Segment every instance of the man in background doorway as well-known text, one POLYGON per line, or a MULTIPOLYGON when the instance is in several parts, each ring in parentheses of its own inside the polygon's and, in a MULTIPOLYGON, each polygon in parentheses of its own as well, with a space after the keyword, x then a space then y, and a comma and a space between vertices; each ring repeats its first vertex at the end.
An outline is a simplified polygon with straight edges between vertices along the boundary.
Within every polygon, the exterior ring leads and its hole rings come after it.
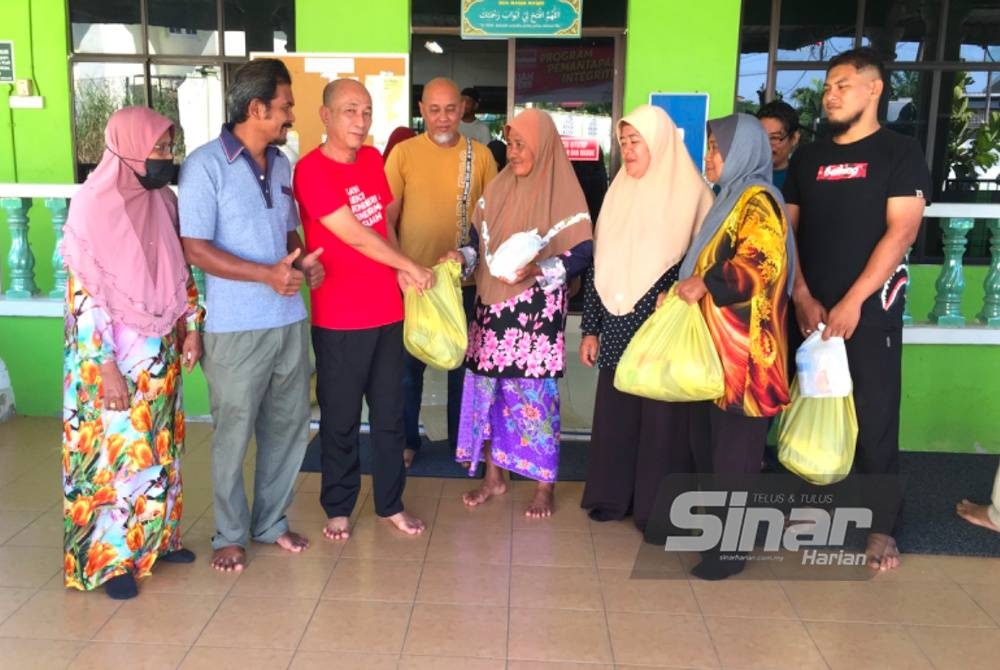
POLYGON ((463 108, 461 121, 458 128, 461 134, 484 145, 488 145, 492 138, 488 125, 476 118, 475 114, 478 109, 481 97, 478 89, 474 87, 469 87, 461 90, 461 99, 463 108))

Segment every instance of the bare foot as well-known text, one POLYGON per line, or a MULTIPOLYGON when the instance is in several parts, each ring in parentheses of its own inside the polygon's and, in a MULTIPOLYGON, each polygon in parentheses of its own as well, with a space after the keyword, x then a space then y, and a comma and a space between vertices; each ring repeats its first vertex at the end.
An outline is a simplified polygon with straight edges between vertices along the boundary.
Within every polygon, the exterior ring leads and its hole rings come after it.
POLYGON ((417 535, 422 533, 426 528, 423 521, 405 511, 383 518, 392 524, 399 530, 409 535, 417 535))
POLYGON ((496 480, 486 477, 482 482, 479 488, 463 493, 462 497, 464 504, 470 507, 474 507, 482 504, 487 501, 490 497, 504 495, 508 489, 504 480, 496 480))
POLYGON ((964 498, 956 507, 956 512, 959 516, 972 524, 986 528, 995 532, 1000 532, 1000 528, 992 520, 989 515, 989 506, 976 504, 964 498))
POLYGON ((410 468, 417 454, 416 450, 409 448, 405 448, 403 452, 403 460, 405 468, 410 468))
POLYGON ((237 545, 230 545, 213 551, 211 563, 212 567, 221 572, 241 572, 245 566, 246 558, 245 550, 241 547, 237 545))
POLYGON ((869 533, 866 551, 867 563, 873 570, 886 571, 898 568, 901 563, 900 553, 893 537, 882 533, 869 533))
POLYGON ((308 539, 303 536, 291 531, 287 531, 276 539, 275 543, 283 549, 292 553, 300 553, 310 546, 308 539))
POLYGON ((525 516, 531 518, 546 518, 552 515, 554 506, 554 484, 539 482, 532 500, 524 513, 525 516))
POLYGON ((349 517, 334 517, 329 519, 322 531, 323 536, 330 540, 346 540, 350 538, 350 521, 349 517))

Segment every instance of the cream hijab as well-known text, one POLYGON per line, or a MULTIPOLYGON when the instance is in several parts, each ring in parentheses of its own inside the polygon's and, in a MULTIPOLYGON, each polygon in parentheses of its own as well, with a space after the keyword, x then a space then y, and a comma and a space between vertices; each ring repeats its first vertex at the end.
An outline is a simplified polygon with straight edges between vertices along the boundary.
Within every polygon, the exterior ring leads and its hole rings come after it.
POLYGON ((664 273, 684 256, 713 200, 712 192, 697 170, 673 122, 663 109, 649 105, 641 105, 617 123, 619 137, 625 124, 633 126, 647 143, 651 160, 646 172, 638 179, 630 177, 623 166, 611 184, 603 203, 595 232, 595 287, 605 308, 613 315, 627 314, 664 273))

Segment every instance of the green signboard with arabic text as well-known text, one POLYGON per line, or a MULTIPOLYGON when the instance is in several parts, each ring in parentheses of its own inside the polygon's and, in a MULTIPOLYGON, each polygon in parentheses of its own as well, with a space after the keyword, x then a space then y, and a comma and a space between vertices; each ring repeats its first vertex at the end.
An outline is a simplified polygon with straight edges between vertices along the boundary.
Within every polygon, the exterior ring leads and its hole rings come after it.
POLYGON ((582 0, 462 0, 462 17, 461 34, 463 38, 556 37, 579 38, 581 31, 582 0))

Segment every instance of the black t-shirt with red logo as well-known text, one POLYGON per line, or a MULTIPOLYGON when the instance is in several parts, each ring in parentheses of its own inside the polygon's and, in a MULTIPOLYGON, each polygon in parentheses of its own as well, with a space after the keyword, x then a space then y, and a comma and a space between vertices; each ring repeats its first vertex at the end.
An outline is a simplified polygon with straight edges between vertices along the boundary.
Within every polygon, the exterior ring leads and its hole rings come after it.
MULTIPOLYGON (((886 211, 888 197, 920 196, 929 202, 931 180, 920 145, 915 139, 882 128, 869 136, 850 144, 837 144, 830 140, 821 140, 802 147, 793 155, 783 189, 786 202, 800 207, 800 213, 796 238, 803 274, 812 295, 829 310, 842 299, 863 270, 875 247, 887 230, 886 211)), ((905 265, 901 264, 882 288, 868 298, 862 308, 862 318, 877 319, 888 324, 899 324, 903 310, 904 290, 908 275, 905 265)))

